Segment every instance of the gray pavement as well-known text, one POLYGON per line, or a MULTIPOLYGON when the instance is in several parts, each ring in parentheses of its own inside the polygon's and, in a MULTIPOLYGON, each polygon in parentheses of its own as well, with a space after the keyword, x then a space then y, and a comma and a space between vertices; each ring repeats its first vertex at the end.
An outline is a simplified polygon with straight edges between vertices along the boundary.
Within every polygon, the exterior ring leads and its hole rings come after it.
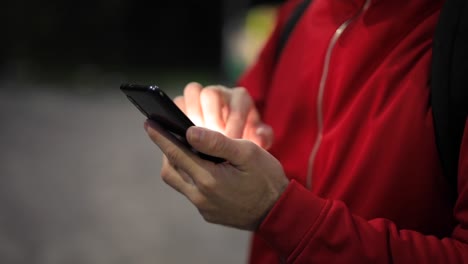
POLYGON ((52 264, 65 263, 78 264, 137 263, 141 264, 202 263, 246 263, 249 233, 205 223, 194 207, 183 197, 164 184, 159 176, 161 154, 145 135, 143 128, 143 117, 125 98, 118 90, 99 92, 64 91, 38 87, 24 90, 22 86, 1 85, 0 93, 0 264, 52 264))

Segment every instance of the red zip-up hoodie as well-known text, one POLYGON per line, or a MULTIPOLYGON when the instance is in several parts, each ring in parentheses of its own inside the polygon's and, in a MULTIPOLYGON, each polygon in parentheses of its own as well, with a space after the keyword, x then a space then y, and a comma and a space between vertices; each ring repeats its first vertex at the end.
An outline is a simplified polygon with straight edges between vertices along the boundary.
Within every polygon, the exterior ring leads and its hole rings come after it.
POLYGON ((250 259, 250 263, 468 263, 468 133, 464 135, 460 157, 457 202, 453 203, 450 190, 442 171, 436 146, 428 86, 433 35, 443 1, 433 0, 314 0, 296 26, 278 60, 273 59, 279 34, 294 8, 302 0, 290 0, 282 6, 276 28, 261 54, 258 61, 240 80, 240 84, 248 89, 262 114, 263 120, 274 128, 275 142, 270 152, 281 161, 287 175, 292 181, 254 234, 250 259))

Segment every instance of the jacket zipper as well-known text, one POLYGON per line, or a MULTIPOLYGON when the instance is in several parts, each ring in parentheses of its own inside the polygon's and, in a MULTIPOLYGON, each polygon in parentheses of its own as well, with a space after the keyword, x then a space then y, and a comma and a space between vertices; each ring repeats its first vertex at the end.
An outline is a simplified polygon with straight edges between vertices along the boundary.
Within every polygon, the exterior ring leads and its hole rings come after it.
MULTIPOLYGON (((347 28, 351 23, 368 9, 371 3, 371 0, 366 0, 363 6, 356 15, 347 20, 338 27, 335 32, 330 41, 327 49, 323 66, 322 70, 323 69, 320 81, 318 94, 316 104, 317 102, 317 112, 318 132, 313 148, 309 157, 309 163, 307 172, 306 185, 309 190, 311 188, 312 178, 312 173, 315 159, 321 143, 323 134, 323 102, 324 92, 328 75, 331 57, 332 53, 337 42, 347 28)), ((279 262, 283 264, 287 263, 286 257, 282 256, 279 258, 279 262)))
POLYGON ((318 131, 316 139, 309 157, 309 161, 307 173, 306 184, 306 188, 311 189, 312 184, 313 170, 315 159, 322 141, 323 133, 323 100, 325 88, 328 76, 331 58, 334 48, 337 42, 348 27, 351 23, 368 9, 371 3, 371 0, 366 0, 363 6, 356 15, 347 20, 338 27, 335 32, 330 41, 327 49, 323 66, 322 70, 323 69, 319 85, 319 89, 316 103, 317 107, 317 115, 318 131))

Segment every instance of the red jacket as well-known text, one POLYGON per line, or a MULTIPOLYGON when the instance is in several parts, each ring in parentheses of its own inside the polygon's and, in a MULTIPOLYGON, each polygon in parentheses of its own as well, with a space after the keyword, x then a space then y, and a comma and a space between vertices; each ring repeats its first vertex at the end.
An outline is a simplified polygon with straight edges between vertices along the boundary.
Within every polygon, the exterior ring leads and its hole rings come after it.
POLYGON ((273 127, 275 134, 275 143, 271 151, 282 163, 291 182, 254 235, 250 259, 251 263, 378 263, 468 263, 468 133, 464 135, 460 160, 458 188, 460 194, 455 205, 450 198, 450 189, 442 172, 435 140, 428 86, 433 34, 443 0, 373 0, 369 7, 364 0, 314 0, 296 26, 275 66, 274 55, 279 32, 293 9, 300 0, 290 0, 281 8, 277 27, 261 54, 259 60, 240 80, 240 84, 248 89, 256 101, 265 121, 273 127))

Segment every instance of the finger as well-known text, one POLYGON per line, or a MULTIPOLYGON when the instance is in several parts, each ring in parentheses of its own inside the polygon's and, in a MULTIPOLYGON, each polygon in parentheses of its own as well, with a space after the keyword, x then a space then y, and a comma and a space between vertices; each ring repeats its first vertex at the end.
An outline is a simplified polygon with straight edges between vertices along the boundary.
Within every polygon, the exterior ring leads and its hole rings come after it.
POLYGON ((229 107, 229 114, 227 119, 226 124, 225 134, 230 137, 235 138, 241 138, 242 136, 249 112, 253 106, 253 102, 248 93, 244 88, 236 88, 232 93, 230 102, 229 107))
POLYGON ((198 174, 203 171, 199 165, 201 160, 185 146, 180 143, 177 139, 154 122, 148 119, 145 123, 145 128, 150 138, 160 149, 167 158, 169 162, 172 166, 176 166, 180 170, 184 171, 188 174, 193 176, 198 174))
POLYGON ((262 122, 260 116, 258 112, 255 108, 251 108, 253 109, 249 113, 247 123, 244 130, 243 139, 247 139, 252 141, 261 147, 267 149, 271 147, 274 138, 273 129, 269 126, 262 122))
POLYGON ((212 156, 223 158, 230 162, 232 165, 237 166, 244 165, 248 159, 250 159, 254 156, 257 146, 245 140, 232 139, 218 132, 210 130, 205 128, 192 126, 187 130, 187 140, 195 149, 212 156))
POLYGON ((219 86, 210 86, 202 89, 200 98, 204 121, 206 127, 213 130, 220 132, 224 131, 225 123, 223 117, 223 108, 225 108, 225 101, 224 97, 227 97, 228 92, 224 90, 219 86))
POLYGON ((178 96, 176 97, 175 97, 173 101, 174 101, 174 102, 178 107, 180 109, 186 114, 188 113, 186 113, 185 104, 185 98, 182 96, 178 96))
POLYGON ((245 131, 244 132, 243 138, 246 139, 250 140, 259 146, 267 150, 272 146, 274 140, 274 136, 273 129, 269 126, 263 123, 261 123, 255 126, 247 126, 245 131))
POLYGON ((184 90, 184 94, 186 114, 193 123, 199 126, 203 126, 204 124, 203 114, 202 109, 200 103, 200 96, 203 86, 198 83, 192 82, 187 85, 184 90))
POLYGON ((192 193, 193 185, 189 183, 188 183, 178 171, 166 160, 163 164, 161 171, 161 177, 164 182, 180 193, 186 196, 190 196, 191 191, 192 193))
POLYGON ((184 172, 179 170, 170 164, 165 156, 163 156, 163 168, 161 172, 161 176, 164 182, 170 186, 178 192, 182 194, 192 202, 198 209, 203 208, 208 200, 205 197, 200 191, 189 176, 184 172))
POLYGON ((163 163, 162 167, 166 166, 166 163, 169 167, 170 166, 176 170, 180 175, 183 180, 187 183, 191 185, 194 185, 194 181, 193 180, 190 176, 190 175, 181 170, 179 170, 175 167, 170 164, 166 156, 164 154, 163 157, 163 163))

